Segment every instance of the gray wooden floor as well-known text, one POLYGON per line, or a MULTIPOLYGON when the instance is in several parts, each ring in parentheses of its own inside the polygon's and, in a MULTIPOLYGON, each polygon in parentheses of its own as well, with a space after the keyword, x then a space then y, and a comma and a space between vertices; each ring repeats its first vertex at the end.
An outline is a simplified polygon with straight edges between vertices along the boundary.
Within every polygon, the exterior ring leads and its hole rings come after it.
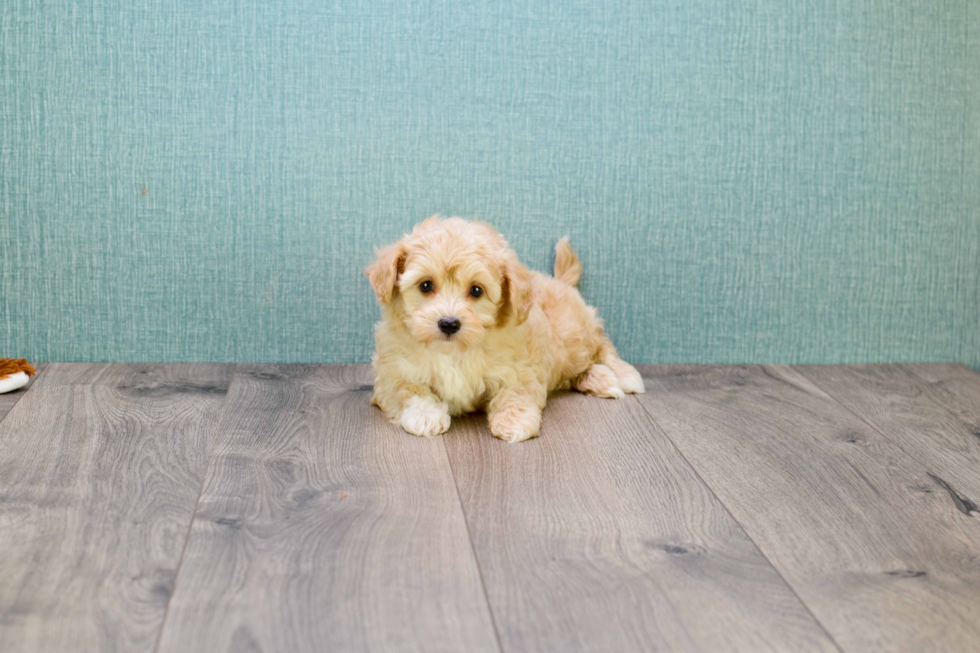
POLYGON ((646 394, 613 402, 566 392, 550 399, 539 439, 514 446, 492 439, 480 415, 456 420, 448 435, 427 440, 404 434, 369 404, 371 375, 365 366, 130 364, 48 364, 28 389, 0 398, 0 651, 294 652, 317 651, 980 651, 980 375, 962 366, 945 364, 806 367, 645 366, 646 394))

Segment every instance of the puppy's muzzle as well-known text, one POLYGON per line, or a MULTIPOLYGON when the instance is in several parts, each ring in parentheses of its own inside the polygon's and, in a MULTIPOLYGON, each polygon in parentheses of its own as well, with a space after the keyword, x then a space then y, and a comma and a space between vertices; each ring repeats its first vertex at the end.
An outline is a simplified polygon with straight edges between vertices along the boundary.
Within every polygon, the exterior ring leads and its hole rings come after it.
POLYGON ((451 336, 460 330, 461 326, 459 319, 455 318, 444 317, 438 320, 437 325, 440 331, 446 335, 451 336))

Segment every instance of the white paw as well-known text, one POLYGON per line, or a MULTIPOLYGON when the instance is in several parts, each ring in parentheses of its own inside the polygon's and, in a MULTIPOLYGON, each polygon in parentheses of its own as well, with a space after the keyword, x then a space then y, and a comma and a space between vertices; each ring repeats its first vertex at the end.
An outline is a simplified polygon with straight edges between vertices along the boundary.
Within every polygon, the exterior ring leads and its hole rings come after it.
POLYGON ((620 399, 624 398, 625 394, 613 370, 602 364, 594 364, 573 383, 574 387, 580 391, 604 398, 620 399))
POLYGON ((618 379, 622 391, 628 394, 641 394, 645 392, 645 387, 641 376, 636 370, 632 370, 630 373, 620 377, 618 379))
POLYGON ((0 378, 0 394, 9 392, 18 389, 27 385, 29 381, 29 376, 24 372, 20 371, 0 378))
POLYGON ((448 406, 444 403, 440 403, 429 397, 414 396, 410 398, 407 405, 400 415, 399 423, 402 428, 411 434, 424 437, 439 435, 447 431, 450 425, 451 420, 448 410, 448 406))
POLYGON ((617 386, 607 388, 602 394, 599 394, 599 396, 607 398, 618 399, 623 399, 626 395, 624 391, 621 387, 617 386))

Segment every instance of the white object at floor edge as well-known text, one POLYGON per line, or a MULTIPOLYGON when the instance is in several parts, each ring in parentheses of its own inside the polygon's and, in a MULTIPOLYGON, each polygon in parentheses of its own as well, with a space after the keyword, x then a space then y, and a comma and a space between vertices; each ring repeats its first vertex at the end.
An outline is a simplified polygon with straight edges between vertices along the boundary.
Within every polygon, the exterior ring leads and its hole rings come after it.
POLYGON ((0 379, 0 394, 6 393, 23 387, 27 385, 29 381, 29 375, 24 372, 17 372, 15 373, 0 379))

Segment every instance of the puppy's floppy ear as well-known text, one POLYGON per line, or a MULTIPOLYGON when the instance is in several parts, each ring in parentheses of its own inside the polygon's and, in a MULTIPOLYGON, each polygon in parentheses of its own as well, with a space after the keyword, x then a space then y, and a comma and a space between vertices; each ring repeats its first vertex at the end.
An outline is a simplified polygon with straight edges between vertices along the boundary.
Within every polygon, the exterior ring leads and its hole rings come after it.
POLYGON ((504 305, 501 314, 505 319, 509 314, 513 314, 517 325, 526 321, 532 302, 531 274, 529 270, 521 264, 514 253, 510 252, 506 258, 503 267, 504 275, 503 284, 503 293, 504 305))
POLYGON ((405 247, 400 242, 391 245, 380 251, 376 249, 375 252, 378 258, 376 262, 365 269, 365 273, 369 280, 379 300, 383 303, 388 303, 392 300, 398 275, 403 269, 405 254, 405 247))

